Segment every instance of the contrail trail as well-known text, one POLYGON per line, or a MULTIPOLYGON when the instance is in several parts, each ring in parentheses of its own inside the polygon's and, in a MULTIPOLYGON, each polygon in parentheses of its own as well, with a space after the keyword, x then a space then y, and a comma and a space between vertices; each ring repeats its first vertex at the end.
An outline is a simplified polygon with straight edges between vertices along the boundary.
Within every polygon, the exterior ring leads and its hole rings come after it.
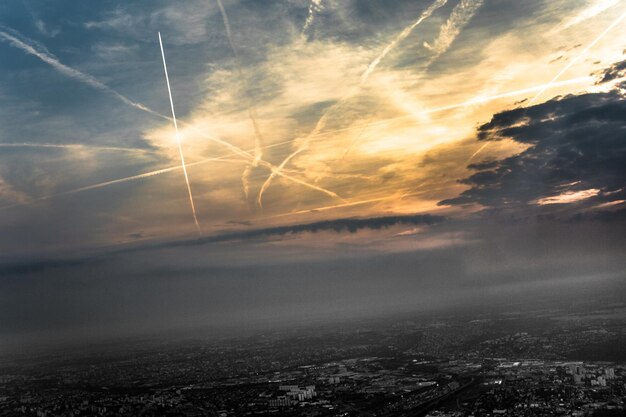
MULTIPOLYGON (((178 165, 144 173, 122 178, 107 181, 77 188, 50 195, 39 197, 31 200, 27 203, 19 203, 0 207, 0 210, 20 206, 30 205, 37 202, 48 200, 59 197, 70 195, 123 183, 147 178, 158 175, 174 171, 183 169, 183 166, 178 165)), ((217 157, 205 159, 191 163, 186 164, 186 167, 203 164, 209 162, 241 162, 225 159, 225 155, 220 157, 217 157)))
MULTIPOLYGON (((132 107, 148 113, 165 120, 172 122, 172 118, 149 108, 142 104, 129 99, 91 76, 80 71, 62 64, 58 59, 37 42, 31 40, 25 41, 20 39, 16 36, 6 32, 0 29, 0 40, 8 41, 10 45, 36 57, 48 64, 64 75, 77 80, 114 97, 126 104, 132 107)), ((209 135, 203 132, 191 125, 181 121, 180 124, 189 128, 199 135, 209 140, 219 144, 246 158, 254 160, 253 155, 230 143, 215 137, 209 135)), ((312 185, 300 180, 295 181, 293 177, 278 172, 276 175, 308 187, 325 193, 331 196, 337 196, 336 194, 317 186, 312 185)), ((261 159, 258 164, 272 171, 276 168, 271 164, 266 162, 261 159)))
POLYGON ((162 55, 164 71, 165 73, 167 87, 171 108, 173 122, 175 130, 175 136, 177 143, 182 167, 189 197, 190 204, 195 225, 197 229, 198 233, 202 233, 197 217, 194 201, 186 167, 177 123, 175 113, 173 100, 170 85, 166 63, 164 51, 160 32, 158 32, 159 43, 162 55))
POLYGON ((310 213, 324 211, 341 208, 350 207, 361 205, 388 200, 398 197, 395 196, 391 197, 387 196, 388 197, 383 197, 353 202, 348 202, 340 204, 309 209, 301 210, 270 216, 267 218, 278 218, 310 213))
MULTIPOLYGON (((512 91, 493 96, 485 97, 479 97, 460 103, 440 107, 426 110, 425 113, 428 114, 484 103, 498 99, 517 96, 545 88, 556 87, 580 83, 593 80, 593 77, 581 77, 548 84, 531 87, 525 89, 512 91)), ((169 172, 182 169, 181 164, 128 177, 121 178, 87 186, 52 195, 45 196, 30 201, 35 202, 95 189, 126 182, 142 179, 169 172)), ((372 123, 366 123, 332 131, 327 131, 317 136, 324 136, 357 129, 362 129, 369 126, 383 125, 390 122, 415 118, 411 115, 407 115, 382 120, 372 123)), ((228 154, 217 157, 208 158, 201 160, 186 164, 186 168, 211 162, 244 162, 246 161, 231 160, 225 159, 231 154, 228 154)), ((302 213, 318 210, 324 210, 333 208, 359 204, 365 204, 365 202, 344 202, 342 204, 324 207, 317 209, 303 210, 302 213)), ((292 143, 295 139, 292 139, 266 146, 265 149, 292 143)), ((232 153, 248 155, 250 151, 245 151, 235 147, 232 153)), ((21 203, 0 207, 2 209, 25 205, 25 203, 21 203)), ((293 214, 300 214, 300 211, 276 216, 273 217, 287 216, 293 214)), ((342 199, 335 194, 329 194, 325 191, 321 191, 326 193, 332 197, 342 199)), ((311 187, 308 183, 301 184, 305 186, 311 187)), ((378 199, 365 201, 370 202, 378 201, 378 199)), ((477 151, 472 157, 478 155, 477 151)))
MULTIPOLYGON (((372 203, 391 200, 401 200, 409 196, 419 195, 419 192, 406 192, 399 195, 396 193, 382 197, 368 199, 349 202, 333 205, 301 210, 270 216, 267 218, 278 218, 304 214, 350 207, 372 203)), ((422 188, 430 182, 423 182, 414 189, 422 188)))
POLYGON ((7 148, 45 148, 72 149, 95 151, 105 151, 122 152, 146 154, 155 153, 152 151, 147 149, 123 147, 101 146, 95 146, 79 144, 65 144, 21 142, 19 143, 0 143, 0 147, 7 148))
POLYGON ((401 42, 407 38, 415 28, 434 13, 438 9, 446 4, 448 0, 437 0, 429 6, 426 10, 424 10, 418 19, 410 25, 403 29, 392 42, 388 44, 378 56, 371 62, 366 70, 361 77, 361 84, 365 83, 371 74, 379 64, 386 56, 392 50, 401 42))
MULTIPOLYGON (((626 18, 626 12, 621 15, 614 21, 588 45, 584 49, 578 56, 571 61, 565 66, 552 78, 551 83, 556 81, 567 71, 576 63, 593 47, 601 40, 625 18, 626 18)), ((545 89, 539 91, 528 103, 529 106, 534 103, 545 91, 545 89)))
MULTIPOLYGON (((29 204, 54 198, 78 193, 101 188, 122 183, 138 180, 182 169, 182 165, 176 165, 131 176, 116 179, 77 188, 52 195, 44 196, 31 200, 27 203, 19 203, 0 207, 0 210, 18 206, 29 205, 29 204)), ((228 159, 226 158, 232 154, 226 154, 218 157, 207 158, 186 164, 186 167, 190 167, 205 164, 211 162, 244 163, 247 161, 245 160, 238 160, 228 159)), ((270 145, 269 144, 266 148, 281 146, 288 143, 290 143, 294 140, 288 140, 270 145)))
POLYGON ((0 30, 0 40, 3 40, 29 54, 34 55, 60 72, 67 76, 78 80, 104 92, 113 96, 131 106, 149 113, 158 114, 144 105, 133 101, 107 86, 93 77, 63 64, 53 55, 43 49, 37 49, 40 45, 35 42, 28 44, 11 34, 0 30))
POLYGON ((465 164, 467 164, 472 161, 474 157, 475 157, 480 153, 488 146, 489 142, 486 142, 477 150, 469 157, 465 164))
MULTIPOLYGON (((593 77, 586 76, 557 82, 553 82, 542 85, 485 97, 476 97, 467 101, 450 105, 443 106, 424 110, 422 114, 428 114, 452 110, 478 104, 481 104, 504 98, 513 97, 533 92, 567 85, 578 84, 587 81, 593 80, 593 77)), ((308 137, 309 139, 330 134, 358 129, 364 129, 372 126, 383 125, 391 121, 415 118, 412 114, 393 118, 384 119, 373 123, 366 123, 345 128, 326 132, 322 134, 315 130, 308 137)), ((272 174, 281 175, 277 170, 282 169, 286 163, 284 160, 276 170, 272 170, 272 174)), ((271 180, 268 178, 261 189, 261 191, 265 191, 268 187, 271 180)), ((291 155, 289 159, 296 155, 304 149, 299 149, 291 155)), ((260 197, 263 197, 261 192, 260 197)))
MULTIPOLYGON (((614 21, 601 33, 575 58, 562 68, 560 72, 555 75, 550 82, 546 84, 528 102, 528 106, 532 105, 544 92, 553 86, 558 85, 557 80, 576 63, 594 46, 602 39, 626 17, 626 12, 625 12, 614 21)), ((487 143, 480 148, 468 159, 467 164, 476 156, 486 148, 487 143)))
MULTIPOLYGON (((269 187, 272 181, 293 158, 308 148, 311 138, 317 136, 326 125, 330 112, 341 105, 349 96, 345 96, 340 101, 327 109, 318 121, 314 129, 303 140, 296 150, 285 158, 278 167, 277 171, 273 171, 262 185, 257 198, 257 204, 262 208, 262 198, 264 193, 269 187)), ((437 0, 423 11, 419 18, 400 32, 392 42, 386 46, 382 52, 372 61, 361 77, 360 87, 362 87, 383 58, 399 43, 408 37, 414 29, 424 20, 431 16, 433 12, 447 3, 447 0, 437 0)))
POLYGON ((438 36, 431 48, 434 54, 428 61, 427 67, 449 49, 451 45, 458 36, 463 28, 466 26, 483 4, 484 0, 462 0, 455 6, 446 22, 442 25, 438 36))
MULTIPOLYGON (((423 71, 422 75, 442 54, 446 52, 465 26, 466 26, 482 5, 485 0, 461 0, 453 9, 449 17, 441 27, 437 38, 434 43, 434 46, 430 46, 425 41, 424 45, 434 52, 434 53, 427 62, 423 71)), ((352 139, 350 143, 344 152, 342 159, 348 154, 356 142, 359 140, 362 133, 365 129, 361 133, 352 139)), ((375 114, 380 106, 379 104, 374 112, 375 114)), ((445 3, 438 6, 442 7, 445 3)), ((433 3, 432 7, 437 5, 433 3)))
POLYGON ((317 13, 323 9, 323 0, 311 0, 308 10, 308 14, 303 27, 301 34, 304 38, 312 25, 315 18, 316 13, 317 13))
POLYGON ((585 21, 594 17, 617 4, 618 4, 619 0, 601 0, 584 9, 575 16, 567 20, 566 22, 559 25, 551 31, 553 33, 562 31, 579 24, 585 21))
POLYGON ((257 167, 263 155, 262 151, 264 141, 257 121, 256 110, 249 95, 249 88, 247 80, 244 76, 241 63, 238 52, 233 39, 229 18, 225 8, 221 0, 216 0, 221 14, 227 37, 230 47, 235 59, 235 62, 240 79, 244 86, 245 91, 248 96, 247 111, 253 127, 255 139, 254 142, 254 158, 250 164, 246 166, 242 175, 242 182, 246 199, 248 202, 249 188, 249 178, 253 168, 257 167))

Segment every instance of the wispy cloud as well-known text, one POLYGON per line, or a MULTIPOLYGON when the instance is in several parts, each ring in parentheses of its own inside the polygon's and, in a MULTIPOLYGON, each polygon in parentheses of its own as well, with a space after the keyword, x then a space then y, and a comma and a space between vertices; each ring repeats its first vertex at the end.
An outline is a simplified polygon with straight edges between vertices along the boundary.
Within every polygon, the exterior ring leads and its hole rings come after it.
POLYGON ((247 108, 248 116, 252 124, 254 135, 254 157, 250 164, 247 165, 242 174, 242 182, 245 196, 248 201, 250 176, 253 168, 257 167, 263 156, 263 150, 264 142, 256 116, 256 109, 250 96, 248 83, 243 71, 237 48, 234 41, 229 18, 225 8, 221 0, 216 0, 221 14, 229 45, 234 56, 237 69, 248 99, 247 108))
POLYGON ((619 0, 600 0, 594 2, 585 8, 575 15, 567 19, 561 24, 556 27, 553 32, 561 31, 580 24, 598 15, 619 3, 619 0))
POLYGON ((323 10, 323 0, 311 0, 309 5, 307 17, 303 26, 302 31, 302 36, 307 36, 307 35, 313 24, 316 14, 323 10))
POLYGON ((61 73, 67 76, 75 79, 114 97, 128 105, 147 112, 159 115, 156 112, 141 104, 130 99, 113 89, 104 84, 92 76, 84 73, 74 68, 68 66, 62 63, 46 49, 36 42, 22 36, 18 37, 16 32, 4 28, 0 26, 0 28, 6 30, 0 30, 0 39, 21 50, 26 53, 36 57, 48 64, 61 73))
POLYGON ((423 11, 419 18, 410 25, 404 28, 382 51, 369 65, 361 78, 361 83, 364 84, 372 73, 380 63, 395 47, 409 36, 415 28, 434 13, 438 9, 446 4, 448 0, 437 0, 430 5, 427 9, 423 11))
POLYGON ((437 39, 428 47, 432 50, 433 54, 429 61, 430 64, 437 59, 448 50, 461 31, 471 20, 483 4, 485 0, 461 0, 454 8, 446 22, 441 27, 437 39))
MULTIPOLYGON (((320 133, 326 126, 330 113, 342 105, 354 93, 351 93, 341 99, 334 105, 325 110, 313 129, 301 142, 297 149, 282 160, 277 169, 272 172, 263 183, 257 197, 257 204, 261 207, 263 206, 262 201, 264 192, 269 188, 273 180, 285 167, 291 160, 306 150, 309 146, 311 139, 320 133)), ((439 8, 446 4, 448 0, 437 0, 423 11, 419 18, 400 32, 369 65, 361 77, 361 87, 365 84, 371 74, 385 57, 390 52, 401 42, 407 38, 417 26, 430 16, 439 8)))
POLYGON ((30 199, 27 194, 24 193, 17 190, 3 178, 0 176, 0 201, 5 203, 20 204, 29 203, 30 199))

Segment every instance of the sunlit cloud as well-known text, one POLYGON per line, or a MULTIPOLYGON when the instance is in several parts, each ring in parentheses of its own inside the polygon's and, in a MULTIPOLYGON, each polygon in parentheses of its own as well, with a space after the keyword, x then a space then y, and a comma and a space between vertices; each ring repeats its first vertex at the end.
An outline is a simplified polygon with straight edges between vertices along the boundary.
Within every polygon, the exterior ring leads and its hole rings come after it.
POLYGON ((599 194, 601 190, 595 189, 586 189, 588 190, 572 191, 565 192, 559 195, 546 197, 541 199, 537 200, 537 205, 564 204, 568 204, 577 202, 585 200, 593 197, 599 194))

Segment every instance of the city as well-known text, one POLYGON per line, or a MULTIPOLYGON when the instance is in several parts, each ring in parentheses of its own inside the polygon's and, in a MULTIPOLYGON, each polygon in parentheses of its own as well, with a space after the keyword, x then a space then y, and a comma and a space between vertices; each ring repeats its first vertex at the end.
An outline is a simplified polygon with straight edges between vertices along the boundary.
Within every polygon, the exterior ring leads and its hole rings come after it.
POLYGON ((626 305, 613 304, 601 310, 572 313, 551 309, 530 312, 482 313, 469 320, 466 315, 452 312, 436 318, 423 315, 412 318, 397 318, 307 329, 278 331, 244 338, 226 338, 217 342, 190 340, 185 345, 154 341, 127 341, 119 345, 102 346, 89 351, 59 350, 54 354, 16 354, 0 368, 0 414, 31 416, 143 415, 228 416, 282 415, 287 416, 588 416, 617 416, 626 414, 626 353, 622 348, 626 339, 626 305), (603 347, 607 360, 593 359, 603 347))

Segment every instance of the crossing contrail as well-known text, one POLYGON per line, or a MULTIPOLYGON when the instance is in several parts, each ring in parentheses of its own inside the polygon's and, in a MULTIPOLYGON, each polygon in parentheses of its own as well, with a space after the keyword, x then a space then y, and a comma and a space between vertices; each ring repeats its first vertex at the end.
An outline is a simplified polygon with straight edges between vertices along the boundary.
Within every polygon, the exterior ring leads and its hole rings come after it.
MULTIPOLYGON (((119 184, 139 180, 174 171, 184 169, 181 165, 174 166, 126 177, 102 182, 65 191, 58 193, 32 199, 26 203, 18 203, 0 207, 0 210, 20 206, 24 206, 33 204, 37 202, 44 201, 64 196, 66 196, 119 184)), ((226 159, 224 155, 220 157, 209 158, 186 164, 186 167, 203 164, 209 162, 241 162, 237 160, 234 161, 226 159)))
POLYGON ((257 121, 256 110, 249 95, 249 88, 247 80, 243 72, 238 52, 234 42, 229 18, 225 8, 221 0, 216 0, 221 14, 227 37, 231 50, 234 56, 237 70, 241 81, 244 85, 245 92, 248 97, 247 110, 254 132, 254 157, 250 164, 247 165, 242 175, 242 183, 246 200, 248 200, 249 190, 249 178, 253 168, 257 167, 263 155, 262 149, 264 140, 257 121))
MULTIPOLYGON (((626 11, 615 20, 602 32, 589 44, 585 47, 582 52, 560 70, 552 79, 549 84, 555 82, 567 71, 575 64, 593 47, 609 33, 613 29, 626 18, 626 11)), ((545 91, 545 89, 541 89, 528 103, 528 105, 532 105, 545 91)))
MULTIPOLYGON (((145 112, 162 119, 172 122, 172 117, 164 115, 140 103, 134 101, 128 98, 104 84, 92 76, 70 67, 62 63, 44 47, 36 42, 19 35, 14 31, 0 26, 0 40, 4 41, 28 54, 33 55, 48 64, 61 73, 67 76, 112 96, 132 107, 145 112)), ((180 121, 181 125, 186 127, 202 137, 221 145, 229 149, 240 156, 254 161, 254 156, 250 153, 224 140, 209 135, 190 124, 180 121)), ((301 180, 297 180, 279 171, 276 175, 318 191, 322 192, 330 196, 337 196, 335 193, 318 186, 313 185, 301 180)), ((261 159, 260 158, 259 164, 274 173, 275 166, 261 159)))
MULTIPOLYGON (((29 200, 28 202, 18 203, 0 207, 0 209, 7 209, 12 207, 28 205, 41 201, 49 200, 58 197, 65 196, 119 184, 143 179, 183 169, 182 165, 174 165, 176 166, 167 167, 131 176, 111 180, 81 187, 50 195, 44 196, 29 200)), ((204 164, 212 162, 241 163, 246 163, 246 160, 234 159, 228 159, 232 154, 231 153, 216 157, 206 158, 186 164, 185 167, 190 167, 204 164)), ((293 140, 288 140, 266 146, 265 149, 284 145, 293 142, 293 140)))
MULTIPOLYGON (((482 104, 499 99, 513 97, 530 93, 537 91, 545 90, 562 86, 582 83, 592 81, 593 77, 586 76, 557 82, 553 82, 546 84, 484 97, 477 97, 463 102, 427 109, 422 112, 424 115, 467 107, 473 105, 482 104)), ((391 118, 385 119, 372 123, 366 123, 345 128, 326 132, 322 134, 314 130, 308 137, 309 139, 320 136, 357 129, 364 129, 372 126, 383 125, 392 121, 395 121, 414 118, 413 114, 391 118)), ((269 181, 267 179, 260 191, 265 191, 269 185, 269 181)), ((277 169, 282 169, 286 163, 284 160, 277 169)), ((295 155, 305 149, 298 149, 295 153, 295 155)), ((279 175, 277 171, 272 171, 273 174, 279 175)), ((472 158, 478 154, 477 152, 472 158)), ((263 197, 261 192, 260 197, 263 197)))
MULTIPOLYGON (((434 62, 442 55, 446 52, 460 33, 462 29, 466 26, 483 4, 484 0, 461 0, 453 9, 449 17, 444 24, 440 27, 439 34, 432 46, 425 44, 433 53, 427 62, 422 72, 422 76, 430 66, 434 62)), ((360 134, 352 139, 344 154, 343 158, 348 154, 356 142, 360 139, 360 134)), ((445 1, 441 4, 436 3, 430 6, 435 9, 444 5, 445 1)), ((365 72, 363 81, 367 79, 368 72, 365 72)))
POLYGON ((162 55, 163 64, 168 92, 171 108, 173 124, 175 129, 175 136, 177 143, 183 172, 189 197, 190 204, 194 222, 198 232, 201 234, 201 229, 198 221, 191 188, 185 163, 184 155, 181 142, 175 113, 173 100, 170 85, 162 41, 160 32, 158 32, 159 43, 162 55))
MULTIPOLYGON (((318 121, 313 129, 302 141, 298 148, 284 159, 280 164, 277 169, 270 174, 262 185, 257 198, 257 204, 262 208, 262 200, 264 192, 268 189, 272 181, 284 168, 293 158, 307 149, 310 143, 311 138, 316 137, 326 125, 330 112, 340 106, 350 96, 346 96, 339 100, 340 101, 327 109, 318 121)), ((371 74, 386 55, 401 42, 408 37, 415 28, 439 8, 446 4, 448 0, 437 0, 424 10, 418 19, 410 25, 403 29, 394 39, 391 43, 387 45, 379 55, 371 62, 366 70, 361 77, 360 87, 363 86, 371 74)))

